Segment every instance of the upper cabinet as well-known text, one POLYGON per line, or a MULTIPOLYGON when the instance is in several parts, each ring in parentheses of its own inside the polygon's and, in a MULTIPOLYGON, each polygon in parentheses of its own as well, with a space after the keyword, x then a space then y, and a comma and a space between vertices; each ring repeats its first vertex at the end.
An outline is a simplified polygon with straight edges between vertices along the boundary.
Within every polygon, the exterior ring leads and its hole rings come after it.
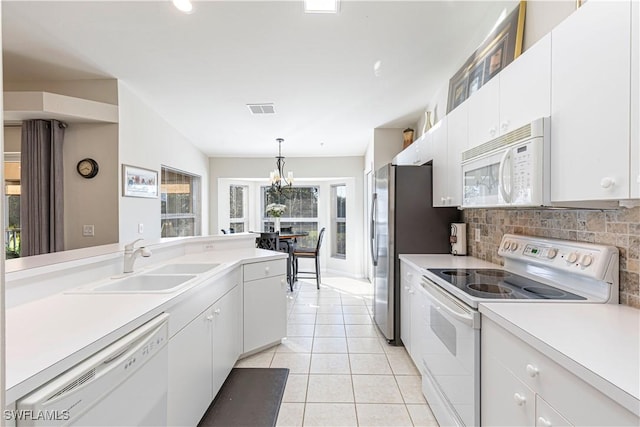
POLYGON ((591 0, 583 6, 552 31, 552 80, 551 115, 552 119, 551 136, 551 202, 625 199, 630 197, 630 104, 632 100, 631 89, 631 1, 599 1, 591 0))
POLYGON ((445 207, 460 206, 462 201, 461 166, 461 153, 467 148, 468 140, 468 103, 464 102, 444 118, 433 131, 433 207, 445 207))
POLYGON ((640 199, 640 3, 634 1, 631 6, 632 10, 631 71, 631 156, 631 198, 640 199))
POLYGON ((518 128, 536 119, 550 115, 551 80, 551 34, 543 38, 525 52, 485 85, 468 100, 468 131, 469 139, 468 148, 474 147, 518 128))
POLYGON ((431 160, 430 148, 431 146, 431 132, 427 132, 402 151, 393 159, 392 163, 396 165, 421 165, 431 160))

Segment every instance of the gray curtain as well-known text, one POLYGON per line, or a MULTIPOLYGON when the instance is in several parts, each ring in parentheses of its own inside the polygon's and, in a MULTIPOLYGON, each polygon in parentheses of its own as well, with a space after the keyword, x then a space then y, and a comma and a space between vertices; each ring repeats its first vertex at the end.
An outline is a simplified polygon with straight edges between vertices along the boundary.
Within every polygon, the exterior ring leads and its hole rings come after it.
POLYGON ((21 158, 21 189, 20 204, 21 240, 21 256, 28 256, 60 251, 64 250, 63 206, 63 141, 66 124, 56 120, 26 120, 22 125, 21 158))

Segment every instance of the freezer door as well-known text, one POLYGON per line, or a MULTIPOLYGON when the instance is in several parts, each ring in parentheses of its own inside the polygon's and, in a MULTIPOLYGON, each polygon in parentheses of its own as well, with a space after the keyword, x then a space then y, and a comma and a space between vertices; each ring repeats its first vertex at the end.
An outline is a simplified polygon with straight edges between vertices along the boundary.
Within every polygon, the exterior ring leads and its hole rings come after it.
POLYGON ((375 182, 375 200, 374 226, 375 234, 374 239, 375 243, 374 252, 375 265, 374 284, 374 321, 386 339, 394 340, 394 294, 393 290, 394 264, 394 236, 393 232, 394 216, 394 186, 395 182, 394 167, 389 164, 376 171, 375 182))

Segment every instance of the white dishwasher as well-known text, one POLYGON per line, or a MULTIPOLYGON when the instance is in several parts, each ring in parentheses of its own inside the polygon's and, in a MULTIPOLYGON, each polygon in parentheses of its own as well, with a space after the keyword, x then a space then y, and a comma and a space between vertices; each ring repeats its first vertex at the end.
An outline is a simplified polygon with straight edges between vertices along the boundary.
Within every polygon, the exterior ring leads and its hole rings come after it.
POLYGON ((17 402, 17 426, 59 426, 66 425, 89 426, 166 426, 167 419, 168 333, 167 321, 169 314, 162 314, 82 362, 17 402))

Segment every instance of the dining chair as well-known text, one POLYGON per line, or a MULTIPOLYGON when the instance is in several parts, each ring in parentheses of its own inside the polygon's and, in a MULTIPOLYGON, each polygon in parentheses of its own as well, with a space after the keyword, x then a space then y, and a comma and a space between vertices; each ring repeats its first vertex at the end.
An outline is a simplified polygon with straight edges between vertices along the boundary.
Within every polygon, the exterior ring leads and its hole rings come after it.
POLYGON ((319 289, 321 281, 320 264, 320 250, 325 230, 324 226, 320 231, 315 248, 296 247, 293 251, 294 266, 293 267, 294 272, 293 277, 294 283, 298 279, 299 273, 312 274, 315 276, 304 276, 311 278, 315 277, 317 284, 317 289, 319 289), (300 258, 314 259, 315 267, 315 272, 311 271, 300 271, 299 268, 298 262, 300 258))

